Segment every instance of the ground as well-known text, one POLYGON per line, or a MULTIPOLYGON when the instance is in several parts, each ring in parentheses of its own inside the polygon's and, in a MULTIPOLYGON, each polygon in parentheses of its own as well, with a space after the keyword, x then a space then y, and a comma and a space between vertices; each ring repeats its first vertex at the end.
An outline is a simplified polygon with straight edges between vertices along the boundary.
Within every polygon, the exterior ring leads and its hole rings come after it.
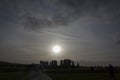
MULTIPOLYGON (((109 74, 107 73, 46 73, 54 80, 111 80, 109 77, 109 74)), ((115 75, 116 77, 115 76, 115 80, 118 80, 120 80, 120 73, 118 73, 115 75)), ((114 80, 114 79, 111 79, 113 80, 114 80)))
MULTIPOLYGON (((44 73, 44 74, 40 72, 30 71, 32 72, 8 72, 0 73, 0 80, 112 80, 109 78, 109 74, 107 73, 62 73, 54 72, 44 73)), ((115 80, 120 80, 120 73, 116 73, 115 76, 115 80)))
POLYGON ((51 78, 44 74, 40 72, 32 71, 28 72, 4 72, 0 73, 0 80, 53 80, 51 78))
POLYGON ((0 80, 21 80, 23 77, 24 79, 27 74, 27 72, 1 72, 0 75, 0 80))

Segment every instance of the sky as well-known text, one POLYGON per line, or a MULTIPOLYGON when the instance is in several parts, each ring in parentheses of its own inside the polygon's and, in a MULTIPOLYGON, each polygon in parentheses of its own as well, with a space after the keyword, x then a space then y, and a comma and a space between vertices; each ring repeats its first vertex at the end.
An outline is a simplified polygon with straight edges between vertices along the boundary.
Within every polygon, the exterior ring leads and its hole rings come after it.
POLYGON ((59 60, 68 58, 80 63, 82 65, 107 65, 109 64, 120 65, 119 60, 120 62, 120 0, 0 0, 0 61, 5 61, 17 63, 39 63, 40 60, 59 60), (62 48, 61 54, 57 55, 56 54, 55 56, 51 50, 54 45, 60 45, 62 48))

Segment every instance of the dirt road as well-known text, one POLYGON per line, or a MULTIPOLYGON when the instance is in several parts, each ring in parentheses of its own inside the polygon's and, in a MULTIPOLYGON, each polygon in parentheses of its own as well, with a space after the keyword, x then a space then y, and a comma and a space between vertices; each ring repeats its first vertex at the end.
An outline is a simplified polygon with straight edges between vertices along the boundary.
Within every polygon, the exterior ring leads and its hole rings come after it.
POLYGON ((41 72, 31 71, 28 75, 27 77, 29 77, 26 79, 31 80, 53 80, 45 74, 44 74, 41 72))

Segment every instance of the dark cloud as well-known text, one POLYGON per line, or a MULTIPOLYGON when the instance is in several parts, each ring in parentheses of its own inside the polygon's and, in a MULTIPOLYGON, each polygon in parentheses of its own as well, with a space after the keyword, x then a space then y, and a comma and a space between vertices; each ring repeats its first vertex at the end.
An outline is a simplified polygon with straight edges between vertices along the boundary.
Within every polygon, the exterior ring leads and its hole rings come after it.
POLYGON ((82 19, 87 17, 88 18, 93 18, 94 21, 98 20, 99 22, 110 23, 119 23, 120 21, 120 1, 118 0, 34 0, 36 1, 29 0, 31 1, 23 0, 13 0, 9 1, 5 0, 1 0, 0 8, 1 12, 1 17, 2 21, 3 19, 11 21, 15 21, 15 22, 19 20, 20 22, 20 20, 24 23, 21 25, 24 25, 25 29, 29 29, 33 30, 37 29, 41 29, 45 27, 51 28, 62 26, 66 26, 71 23, 79 19, 83 20, 82 19))
MULTIPOLYGON (((113 0, 115 1, 111 0, 51 0, 53 1, 47 0, 45 1, 41 0, 41 2, 40 2, 42 6, 38 6, 42 9, 43 12, 39 12, 43 17, 41 18, 33 16, 29 16, 26 18, 25 16, 25 20, 24 27, 26 28, 33 29, 37 29, 47 27, 51 28, 52 27, 65 26, 81 18, 83 18, 87 16, 87 17, 92 18, 95 20, 101 21, 107 23, 116 22, 114 23, 119 23, 120 13, 120 11, 117 11, 120 9, 119 5, 120 1, 118 0, 113 0)), ((31 8, 29 9, 33 11, 35 11, 31 9, 31 8)), ((34 3, 33 5, 35 5, 34 3)), ((29 13, 29 10, 28 11, 29 13)))
POLYGON ((34 30, 43 28, 44 27, 52 26, 52 22, 50 20, 46 19, 39 19, 35 17, 31 16, 28 16, 25 21, 24 24, 24 28, 26 29, 30 29, 34 30))
POLYGON ((23 24, 25 28, 26 30, 26 28, 29 29, 35 29, 33 30, 37 29, 40 29, 45 27, 46 29, 46 27, 49 28, 54 27, 52 28, 62 26, 66 26, 72 21, 77 18, 78 15, 75 15, 75 13, 74 9, 69 9, 71 8, 62 5, 57 2, 57 1, 54 0, 51 2, 50 3, 49 0, 46 1, 43 1, 43 2, 42 6, 40 6, 43 11, 44 12, 37 12, 43 17, 37 17, 34 15, 35 16, 31 16, 34 14, 29 12, 29 11, 27 12, 23 15, 24 17, 23 16, 24 20, 24 24, 23 24), (50 9, 51 11, 48 10, 50 9), (48 1, 49 3, 48 5, 48 1))
POLYGON ((54 16, 50 19, 44 18, 45 19, 34 17, 36 16, 27 16, 25 20, 24 21, 24 28, 27 29, 32 29, 33 30, 45 28, 51 28, 52 26, 52 28, 60 26, 64 26, 68 24, 68 20, 65 19, 65 17, 58 16, 54 16))
POLYGON ((31 1, 23 0, 13 0, 9 1, 5 0, 3 1, 1 0, 0 8, 1 12, 0 15, 2 24, 7 22, 17 23, 21 22, 25 29, 29 29, 34 30, 45 28, 52 28, 59 27, 63 26, 63 27, 67 26, 72 23, 78 20, 79 20, 85 24, 87 24, 93 21, 93 23, 97 23, 96 22, 104 24, 105 23, 109 24, 112 23, 120 23, 120 5, 119 7, 120 1, 118 0, 34 0, 36 1, 29 0, 31 1), (85 22, 84 19, 87 20, 88 23, 85 22))
POLYGON ((42 28, 50 26, 49 27, 65 26, 81 18, 82 19, 86 17, 94 18, 100 21, 107 22, 118 22, 119 24, 120 18, 120 0, 34 0, 36 1, 29 0, 31 1, 23 0, 13 0, 9 1, 5 0, 1 0, 0 3, 1 3, 0 5, 1 15, 1 19, 6 19, 11 20, 11 19, 15 20, 15 21, 20 19, 23 20, 23 24, 25 28, 34 29, 42 28), (39 13, 40 17, 37 16, 39 13), (32 15, 29 15, 30 14, 32 15))

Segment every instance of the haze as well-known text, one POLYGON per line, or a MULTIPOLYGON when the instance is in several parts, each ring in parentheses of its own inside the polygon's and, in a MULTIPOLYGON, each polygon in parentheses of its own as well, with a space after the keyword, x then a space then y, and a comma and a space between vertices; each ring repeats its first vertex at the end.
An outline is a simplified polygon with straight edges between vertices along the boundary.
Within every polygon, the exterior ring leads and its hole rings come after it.
POLYGON ((81 64, 88 65, 107 65, 110 63, 116 65, 120 65, 119 60, 120 62, 120 0, 28 0, 0 0, 0 61, 5 61, 17 63, 39 63, 40 60, 59 60, 67 58, 69 58, 81 64), (51 47, 55 45, 58 44, 63 48, 61 55, 57 56, 51 55, 51 47))

